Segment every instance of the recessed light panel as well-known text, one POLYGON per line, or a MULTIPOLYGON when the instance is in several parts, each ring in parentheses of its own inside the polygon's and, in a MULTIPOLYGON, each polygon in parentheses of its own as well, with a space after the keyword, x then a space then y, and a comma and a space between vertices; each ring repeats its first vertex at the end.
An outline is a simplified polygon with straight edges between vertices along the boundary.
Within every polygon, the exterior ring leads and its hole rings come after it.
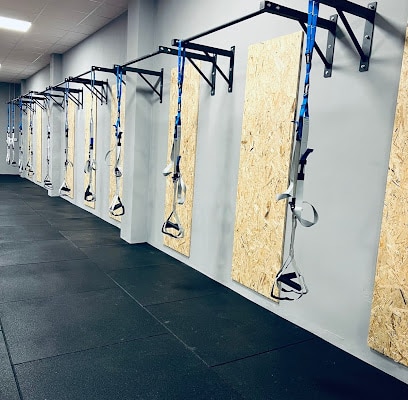
POLYGON ((31 26, 31 22, 4 17, 0 17, 0 29, 5 29, 17 31, 22 32, 27 32, 28 30, 31 26))

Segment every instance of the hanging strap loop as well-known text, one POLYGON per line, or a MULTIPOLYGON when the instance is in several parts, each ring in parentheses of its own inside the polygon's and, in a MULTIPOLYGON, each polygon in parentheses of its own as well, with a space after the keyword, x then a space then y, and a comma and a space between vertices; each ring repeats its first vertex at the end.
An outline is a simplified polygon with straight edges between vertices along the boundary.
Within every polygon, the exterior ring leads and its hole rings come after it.
POLYGON ((95 136, 94 127, 93 111, 94 103, 94 96, 95 76, 95 72, 93 69, 91 72, 91 103, 90 110, 89 133, 89 138, 88 159, 85 164, 84 172, 89 175, 87 187, 84 194, 84 200, 88 202, 95 202, 96 198, 95 191, 93 183, 93 175, 96 170, 96 162, 94 156, 94 134, 95 136))
POLYGON ((20 114, 19 119, 20 117, 19 128, 19 133, 20 137, 19 144, 19 162, 18 164, 19 168, 19 172, 22 173, 24 169, 24 164, 23 160, 24 154, 23 133, 23 104, 21 96, 20 95, 19 102, 19 110, 20 114))
POLYGON ((6 141, 7 148, 6 157, 6 162, 9 166, 11 159, 10 155, 11 145, 11 137, 10 133, 11 117, 11 105, 12 104, 8 103, 7 112, 7 122, 6 141))
POLYGON ((17 164, 15 160, 15 143, 18 139, 15 136, 15 104, 16 103, 12 102, 11 107, 12 116, 12 120, 11 141, 11 149, 12 153, 11 160, 11 165, 13 166, 17 166, 17 164))
POLYGON ((169 176, 172 172, 173 190, 173 195, 172 210, 162 227, 162 233, 174 238, 180 238, 184 237, 184 230, 177 212, 177 205, 181 205, 184 204, 186 196, 186 186, 183 180, 180 168, 181 155, 180 154, 180 148, 182 129, 181 117, 182 97, 186 52, 186 51, 179 40, 178 49, 178 89, 177 112, 175 119, 175 123, 172 148, 170 158, 170 163, 164 168, 163 173, 164 176, 169 176))
POLYGON ((306 49, 305 52, 305 62, 306 60, 303 100, 300 108, 299 117, 295 131, 296 135, 296 140, 293 152, 290 170, 290 182, 287 190, 277 196, 277 200, 288 199, 290 208, 292 213, 291 234, 291 239, 289 253, 280 270, 275 278, 271 292, 271 297, 280 300, 294 300, 298 299, 308 292, 304 279, 300 272, 295 259, 294 247, 297 224, 298 221, 303 227, 310 227, 314 225, 318 222, 318 214, 314 206, 303 200, 303 196, 305 173, 305 169, 309 155, 314 151, 307 146, 309 131, 309 103, 310 75, 312 64, 312 58, 315 41, 316 29, 319 10, 319 2, 314 0, 309 0, 306 49), (304 217, 303 214, 305 204, 310 206, 313 216, 310 220, 304 217), (284 294, 278 296, 273 293, 277 285, 284 294))
POLYGON ((29 100, 29 128, 28 149, 28 158, 26 166, 27 174, 29 177, 33 177, 34 173, 33 166, 33 119, 34 108, 33 110, 34 104, 32 98, 32 93, 30 93, 29 100))
POLYGON ((65 155, 64 170, 64 178, 63 182, 60 187, 59 192, 60 196, 68 196, 72 189, 68 186, 67 179, 67 174, 68 166, 73 164, 68 158, 69 134, 69 122, 68 118, 69 96, 69 83, 66 79, 65 86, 64 94, 65 114, 65 147, 64 151, 65 155))
MULTIPOLYGON (((116 84, 117 112, 117 119, 114 125, 115 131, 115 150, 116 148, 115 157, 115 162, 113 166, 113 171, 115 178, 115 193, 112 199, 111 203, 109 207, 109 213, 113 216, 117 217, 121 216, 125 214, 125 208, 119 194, 119 181, 122 176, 122 171, 120 167, 122 142, 122 137, 123 133, 121 130, 121 103, 122 95, 123 75, 123 71, 119 64, 116 68, 116 84)), ((104 159, 106 159, 110 153, 109 151, 104 159)))
POLYGON ((51 135, 50 114, 50 98, 46 97, 44 102, 47 118, 47 145, 46 166, 46 175, 43 182, 45 188, 49 190, 53 190, 53 185, 50 176, 50 151, 51 143, 50 145, 51 135))

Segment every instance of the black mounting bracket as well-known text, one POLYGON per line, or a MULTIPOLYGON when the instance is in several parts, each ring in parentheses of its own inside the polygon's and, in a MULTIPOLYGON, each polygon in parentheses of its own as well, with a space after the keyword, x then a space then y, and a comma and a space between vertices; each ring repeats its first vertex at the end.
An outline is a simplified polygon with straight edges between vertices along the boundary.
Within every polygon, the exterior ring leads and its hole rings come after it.
POLYGON ((27 95, 25 96, 27 97, 31 100, 43 110, 45 110, 45 107, 43 101, 45 100, 45 96, 41 93, 36 91, 32 91, 27 95))
POLYGON ((45 97, 52 99, 54 102, 56 104, 63 109, 64 107, 64 95, 58 94, 51 92, 54 90, 51 88, 47 88, 43 93, 45 97))
MULTIPOLYGON (((183 48, 201 52, 202 53, 196 53, 186 52, 186 57, 209 85, 211 89, 211 96, 215 95, 215 91, 216 73, 219 72, 222 77, 228 84, 228 92, 231 93, 233 88, 233 77, 235 54, 235 46, 233 46, 228 50, 203 45, 182 40, 181 43, 183 48), (212 63, 211 80, 207 78, 195 63, 193 59, 199 59, 210 62, 212 63), (229 68, 227 74, 224 73, 217 63, 217 56, 223 56, 229 58, 229 68), (200 58, 200 55, 205 57, 200 58)), ((174 46, 178 46, 180 42, 180 39, 173 39, 171 44, 174 46)), ((174 49, 176 51, 169 54, 178 54, 178 51, 174 49)))
MULTIPOLYGON (((92 67, 93 69, 98 71, 110 73, 117 74, 119 67, 122 74, 126 75, 126 72, 134 72, 139 74, 139 75, 158 96, 160 100, 160 103, 162 103, 163 93, 163 69, 160 71, 155 71, 144 69, 129 67, 127 66, 135 63, 141 60, 134 60, 121 66, 119 65, 114 65, 114 68, 92 67), (153 85, 144 75, 154 76, 158 77, 158 81, 153 85), (157 90, 157 86, 159 86, 159 90, 157 90)), ((149 57, 153 55, 149 55, 148 57, 142 58, 144 59, 149 57)))
POLYGON ((368 71, 372 47, 374 29, 374 25, 377 7, 377 2, 370 2, 366 8, 346 0, 321 0, 320 3, 330 6, 336 9, 349 35, 351 40, 360 56, 360 60, 359 71, 362 72, 368 71), (363 39, 361 46, 349 23, 344 13, 345 12, 356 16, 366 20, 363 39))
MULTIPOLYGON (((100 100, 101 104, 107 104, 107 91, 108 81, 97 80, 91 81, 93 80, 81 77, 91 71, 89 71, 79 76, 75 77, 69 76, 71 77, 66 78, 66 81, 71 83, 76 83, 84 85, 91 93, 96 96, 98 100, 100 100)), ((92 71, 96 70, 97 67, 92 67, 92 71)))
POLYGON ((21 101, 18 99, 15 100, 19 102, 14 103, 26 114, 28 109, 32 111, 34 111, 33 106, 32 108, 33 101, 27 100, 26 98, 25 100, 23 96, 21 97, 21 101))
MULTIPOLYGON (((63 93, 67 92, 68 98, 72 100, 77 107, 79 107, 83 108, 83 89, 73 88, 69 87, 67 88, 61 86, 69 82, 68 77, 64 82, 60 83, 57 85, 48 87, 46 90, 48 93, 52 93, 53 91, 61 93, 63 93)), ((62 103, 56 103, 63 107, 64 108, 65 108, 65 104, 63 99, 62 103)))
POLYGON ((126 72, 132 72, 137 73, 158 96, 160 100, 160 103, 162 103, 163 93, 163 68, 159 71, 155 71, 144 69, 125 66, 121 66, 121 67, 123 74, 126 74, 126 72), (158 77, 158 78, 157 82, 153 85, 145 76, 146 75, 154 76, 158 77), (157 90, 157 86, 159 86, 159 90, 157 90))
POLYGON ((7 104, 13 104, 17 106, 20 110, 26 114, 26 104, 28 101, 24 99, 23 100, 23 96, 19 96, 19 97, 13 99, 8 102, 7 104))

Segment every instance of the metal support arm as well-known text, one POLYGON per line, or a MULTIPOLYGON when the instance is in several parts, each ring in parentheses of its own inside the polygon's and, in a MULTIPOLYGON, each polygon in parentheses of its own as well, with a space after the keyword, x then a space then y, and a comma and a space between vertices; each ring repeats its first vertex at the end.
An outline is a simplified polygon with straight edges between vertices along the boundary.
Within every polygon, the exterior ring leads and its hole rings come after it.
POLYGON ((157 94, 161 104, 163 97, 163 68, 159 71, 154 71, 145 69, 137 68, 126 66, 121 66, 123 73, 132 72, 137 73, 146 83, 153 91, 153 92, 157 94), (157 83, 153 84, 147 79, 145 75, 157 77, 158 78, 157 83), (159 86, 159 90, 157 90, 157 86, 159 86))
POLYGON ((75 77, 70 77, 66 79, 66 81, 81 84, 85 86, 88 90, 92 92, 101 103, 102 105, 103 103, 107 104, 107 89, 108 81, 98 80, 93 81, 93 83, 91 79, 83 78, 81 77, 87 73, 84 73, 79 76, 75 77))
MULTIPOLYGON (((227 83, 228 87, 228 92, 232 93, 233 85, 233 75, 235 55, 235 47, 233 46, 228 50, 213 47, 182 40, 182 46, 186 49, 202 52, 198 53, 186 52, 186 57, 192 64, 204 79, 211 87, 211 95, 215 95, 215 83, 217 70, 223 78, 227 83), (193 61, 194 59, 206 61, 212 63, 211 80, 207 78, 193 61), (217 63, 217 56, 221 56, 229 58, 229 66, 227 75, 224 73, 217 63)), ((172 46, 178 46, 180 42, 180 39, 172 39, 172 46)), ((177 50, 174 49, 170 54, 178 54, 177 50)))
MULTIPOLYGON (((68 90, 68 97, 79 107, 83 107, 83 89, 73 88, 69 87, 68 90)), ((52 92, 65 92, 66 88, 65 87, 61 87, 61 85, 64 85, 66 81, 63 82, 58 84, 58 85, 47 87, 46 92, 51 93, 55 96, 52 92)), ((64 102, 61 103, 63 104, 56 103, 58 104, 64 108, 65 106, 64 102)))

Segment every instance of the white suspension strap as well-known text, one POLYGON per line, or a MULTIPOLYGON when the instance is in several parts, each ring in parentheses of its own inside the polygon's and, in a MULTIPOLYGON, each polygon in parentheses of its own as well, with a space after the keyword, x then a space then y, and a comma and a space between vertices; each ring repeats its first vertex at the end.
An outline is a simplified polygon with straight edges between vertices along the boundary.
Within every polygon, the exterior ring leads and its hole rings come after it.
POLYGON ((90 118, 90 122, 89 129, 90 131, 88 155, 88 159, 85 164, 84 170, 85 174, 89 175, 88 181, 88 185, 85 191, 84 197, 85 201, 92 202, 96 201, 95 190, 93 183, 93 175, 96 170, 96 163, 94 153, 94 141, 95 137, 94 126, 93 110, 94 102, 94 90, 95 76, 95 72, 93 69, 91 72, 91 99, 90 118))
POLYGON ((308 102, 309 92, 310 75, 313 51, 315 43, 316 30, 319 8, 319 1, 309 0, 307 35, 306 50, 305 54, 306 64, 306 68, 303 101, 300 110, 296 131, 296 140, 291 165, 290 180, 290 184, 287 190, 283 193, 277 196, 277 200, 289 199, 290 208, 292 212, 291 235, 289 254, 282 266, 275 279, 272 289, 271 297, 281 300, 294 300, 298 299, 308 292, 304 279, 299 270, 295 260, 294 247, 297 224, 298 221, 303 227, 310 227, 317 223, 318 219, 318 214, 315 208, 310 204, 303 200, 303 193, 305 173, 305 168, 308 157, 313 150, 308 148, 307 144, 309 132, 309 106, 308 102), (304 204, 308 204, 311 208, 313 215, 313 220, 308 220, 302 216, 304 204), (275 286, 278 286, 285 296, 277 296, 273 294, 275 286))
POLYGON ((24 149, 23 144, 24 146, 23 139, 23 104, 21 96, 19 99, 20 120, 19 123, 19 138, 20 136, 19 145, 19 162, 18 164, 19 168, 19 172, 22 173, 24 169, 23 156, 24 158, 24 149))
POLYGON ((47 190, 51 190, 53 189, 53 185, 50 176, 50 148, 51 134, 50 117, 51 107, 50 103, 50 99, 49 97, 45 97, 44 104, 46 112, 47 118, 47 144, 46 165, 46 174, 43 182, 44 186, 47 190))
POLYGON ((11 165, 13 166, 17 166, 17 163, 15 159, 15 143, 17 140, 17 138, 15 136, 15 104, 16 103, 12 102, 12 110, 11 108, 12 116, 12 121, 11 140, 11 165))
POLYGON ((65 146, 64 153, 65 151, 64 174, 64 179, 59 191, 60 196, 68 196, 71 190, 67 183, 67 173, 69 165, 73 166, 73 164, 68 158, 69 133, 68 109, 69 105, 69 83, 67 80, 65 83, 64 97, 65 111, 65 146))
POLYGON ((122 95, 123 73, 121 66, 117 66, 116 69, 117 87, 116 85, 117 93, 117 120, 114 126, 115 130, 115 156, 116 156, 114 165, 115 187, 115 193, 113 198, 109 207, 109 211, 112 216, 121 216, 125 214, 125 208, 120 197, 119 193, 120 183, 120 179, 122 176, 122 172, 120 168, 121 154, 122 143, 121 141, 123 132, 120 130, 121 124, 121 99, 122 95))
POLYGON ((32 99, 32 95, 30 92, 29 101, 29 135, 30 135, 28 139, 28 158, 26 166, 27 173, 28 177, 33 177, 34 173, 33 166, 33 121, 34 107, 34 103, 32 99))
POLYGON ((186 193, 186 186, 182 178, 182 175, 180 169, 180 163, 181 159, 180 152, 181 135, 182 131, 181 126, 181 116, 182 94, 184 76, 185 60, 185 48, 181 47, 183 42, 179 41, 178 48, 178 96, 177 113, 175 117, 175 121, 173 141, 170 159, 170 162, 163 171, 163 176, 168 176, 172 173, 173 189, 172 211, 162 226, 162 233, 174 238, 184 238, 184 229, 181 223, 177 210, 177 206, 184 204, 186 193))
POLYGON ((6 155, 6 162, 9 166, 10 165, 11 159, 10 155, 11 147, 11 137, 10 133, 11 117, 11 104, 9 101, 7 111, 8 118, 7 116, 7 122, 6 141, 7 148, 6 155))

